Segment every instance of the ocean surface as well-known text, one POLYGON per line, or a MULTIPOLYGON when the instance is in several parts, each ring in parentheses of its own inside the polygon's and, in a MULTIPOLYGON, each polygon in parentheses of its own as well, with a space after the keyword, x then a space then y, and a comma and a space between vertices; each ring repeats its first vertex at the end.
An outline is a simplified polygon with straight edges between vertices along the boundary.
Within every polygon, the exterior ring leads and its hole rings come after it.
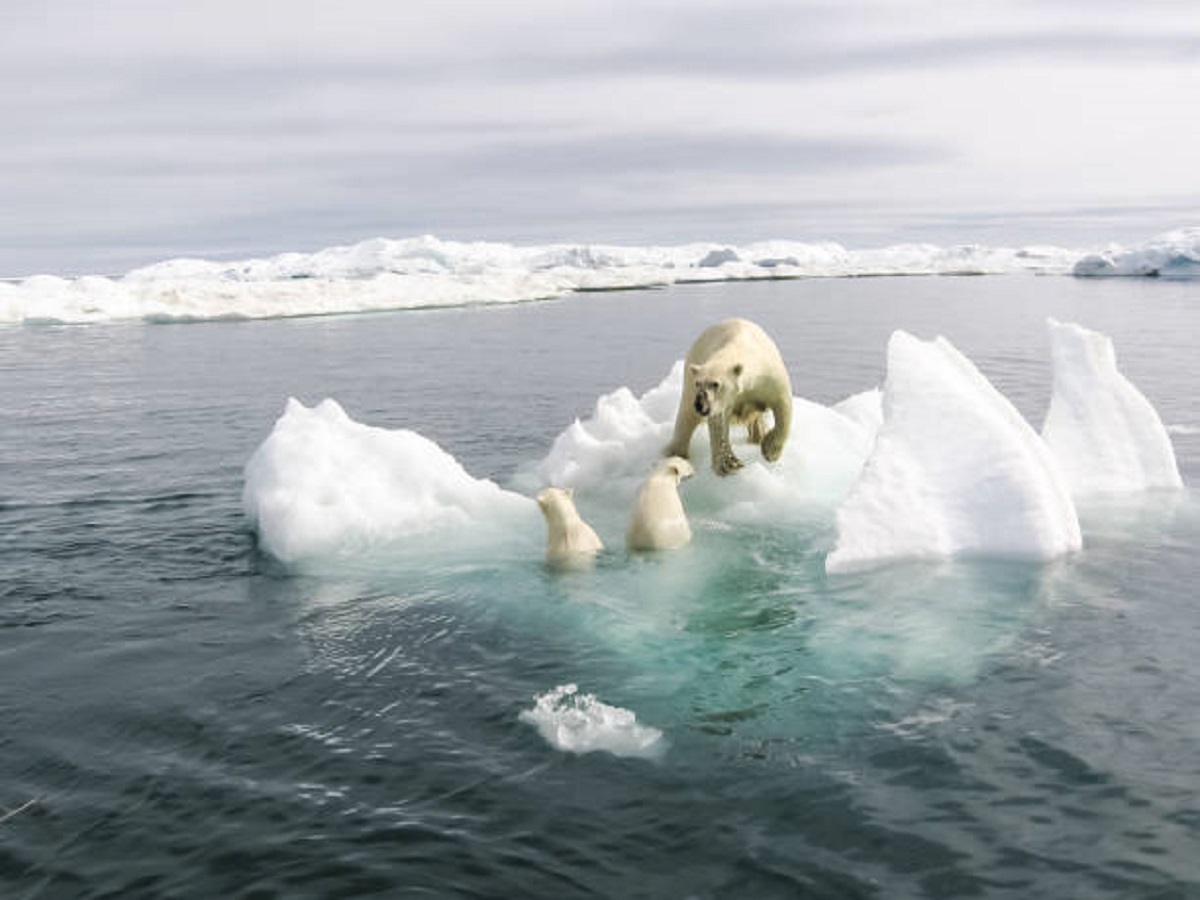
POLYGON ((805 278, 579 294, 538 302, 250 321, 49 323, 0 326, 0 895, 13 898, 174 897, 1182 898, 1200 896, 1200 608, 1199 403, 1196 388, 1200 295, 1195 281, 1019 273, 962 277, 805 278), (627 556, 614 515, 596 521, 610 548, 592 571, 558 574, 543 569, 541 521, 501 542, 450 529, 416 552, 398 540, 288 566, 261 551, 244 504, 245 468, 293 397, 309 407, 333 397, 356 424, 424 435, 475 477, 527 495, 556 437, 621 386, 640 394, 659 385, 702 327, 733 314, 759 321, 781 346, 796 395, 827 406, 882 383, 892 331, 948 338, 1039 429, 1051 394, 1046 317, 1077 323, 1112 337, 1122 370, 1153 404, 1169 431, 1186 488, 1081 502, 1082 551, 1048 562, 984 559, 889 563, 863 572, 830 576, 822 563, 834 540, 834 505, 776 522, 769 505, 734 519, 697 515, 692 546, 671 554, 627 556))

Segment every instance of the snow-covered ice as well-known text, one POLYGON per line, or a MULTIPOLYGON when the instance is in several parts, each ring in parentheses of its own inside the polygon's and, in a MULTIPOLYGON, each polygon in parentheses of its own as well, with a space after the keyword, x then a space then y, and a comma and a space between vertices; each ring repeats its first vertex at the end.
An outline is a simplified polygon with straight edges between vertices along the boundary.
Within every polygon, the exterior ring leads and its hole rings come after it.
POLYGON ((263 550, 284 563, 295 564, 322 558, 354 556, 453 530, 458 536, 486 540, 514 521, 531 534, 541 519, 532 500, 469 475, 459 463, 436 444, 414 431, 380 429, 353 421, 336 401, 327 399, 310 409, 293 398, 246 466, 242 505, 263 550))
POLYGON ((1182 484, 1171 440, 1156 410, 1145 396, 1118 370, 1115 350, 1110 337, 1072 324, 1049 320, 1053 369, 1053 394, 1042 432, 1074 496, 1139 491, 1154 488, 1179 488, 1182 484))
MULTIPOLYGON (((1048 559, 1080 549, 1083 539, 1074 501, 1080 496, 1181 486, 1168 433, 1148 400, 1118 371, 1110 339, 1094 331, 1050 321, 1054 369, 1053 396, 1043 435, 943 336, 926 342, 900 330, 888 342, 886 383, 830 406, 795 397, 793 437, 777 464, 765 464, 754 447, 738 448, 746 467, 728 478, 717 477, 709 467, 708 433, 698 428, 690 450, 697 471, 683 494, 700 546, 706 531, 803 525, 810 536, 813 523, 834 533, 825 568, 836 573, 903 558, 940 558, 958 555, 1048 559)), ((289 565, 384 553, 405 559, 449 543, 478 555, 498 546, 539 560, 544 529, 531 496, 547 485, 573 488, 590 521, 616 546, 639 485, 656 463, 669 439, 682 383, 682 361, 675 362, 662 382, 639 396, 624 386, 598 398, 592 416, 570 424, 552 440, 545 458, 519 467, 511 490, 472 476, 449 454, 415 431, 380 429, 354 422, 333 399, 312 408, 290 399, 283 414, 245 467, 244 508, 264 550, 289 565)))
MULTIPOLYGON (((870 448, 877 425, 870 412, 874 394, 869 392, 833 409, 800 397, 794 398, 792 434, 804 436, 788 442, 778 464, 765 465, 755 447, 737 448, 746 466, 735 478, 717 478, 709 468, 710 447, 706 428, 697 429, 690 448, 697 475, 688 482, 688 493, 723 513, 757 518, 802 516, 843 496, 856 479, 870 448)), ((574 422, 556 437, 547 456, 536 467, 538 481, 590 493, 614 493, 632 496, 638 483, 648 475, 671 438, 682 385, 683 360, 677 361, 663 382, 637 398, 627 387, 599 397, 592 417, 574 422)), ((744 437, 744 429, 735 429, 734 440, 744 437)))
POLYGON ((1157 277, 1171 279, 1200 279, 1200 226, 1168 232, 1140 245, 1126 248, 1114 246, 1099 252, 1089 253, 1075 263, 1072 271, 1076 276, 1093 277, 1130 276, 1135 277, 1157 277))
POLYGON ((825 560, 828 571, 842 571, 889 558, 936 558, 963 554, 1048 559, 1081 547, 1081 535, 1077 515, 1066 483, 1045 444, 1007 399, 945 337, 925 342, 899 330, 889 341, 887 378, 883 390, 883 421, 861 478, 837 513, 837 544, 825 560))
POLYGON ((1119 275, 1200 278, 1200 227, 1167 233, 1139 245, 1092 250, 1037 246, 1014 248, 965 245, 900 244, 878 248, 848 249, 834 242, 777 240, 740 245, 707 242, 678 245, 625 246, 592 244, 511 245, 506 243, 445 241, 429 235, 400 239, 377 238, 309 253, 291 252, 243 261, 172 259, 116 276, 65 277, 47 274, 0 282, 0 325, 124 321, 168 322, 233 318, 275 318, 543 300, 580 292, 643 288, 681 283, 796 278, 907 275, 1004 275, 1018 273, 1091 276, 1119 275))
POLYGON ((853 251, 829 242, 770 241, 740 246, 700 243, 671 246, 554 245, 521 246, 492 242, 457 242, 422 236, 398 240, 379 238, 310 253, 284 253, 271 257, 230 262, 180 258, 137 269, 119 277, 90 276, 71 278, 48 274, 0 283, 0 324, 141 321, 155 322, 304 316, 543 300, 578 292, 642 288, 680 283, 764 279, 874 275, 1002 274, 1015 272, 1068 273, 1080 252, 1051 248, 1004 249, 969 245, 953 247, 913 244, 853 251))

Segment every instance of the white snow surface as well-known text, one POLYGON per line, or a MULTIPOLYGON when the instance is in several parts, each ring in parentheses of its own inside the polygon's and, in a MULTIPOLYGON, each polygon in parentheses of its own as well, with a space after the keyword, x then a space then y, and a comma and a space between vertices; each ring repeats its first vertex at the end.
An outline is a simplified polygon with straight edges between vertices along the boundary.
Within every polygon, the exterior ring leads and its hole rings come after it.
POLYGON ((944 337, 925 342, 899 330, 889 340, 887 377, 883 391, 883 422, 861 478, 837 513, 837 543, 826 559, 827 571, 843 571, 890 558, 936 558, 964 554, 1046 559, 1081 548, 1080 526, 1068 487, 1046 445, 1010 402, 944 337))
POLYGON ((166 322, 291 317, 544 300, 576 292, 645 288, 680 283, 789 278, 903 275, 995 275, 1026 273, 1088 276, 1122 275, 1173 278, 1200 278, 1200 226, 1166 233, 1139 245, 1088 250, 1043 246, 1011 248, 976 245, 900 244, 874 249, 848 249, 836 243, 774 240, 741 245, 706 242, 678 245, 626 246, 595 244, 512 245, 507 243, 445 241, 429 235, 401 239, 375 238, 351 245, 237 261, 179 258, 140 268, 118 276, 96 275, 69 277, 45 274, 0 282, 0 325, 52 323, 82 324, 115 321, 166 322))
POLYGON ((1074 496, 1108 493, 1125 493, 1157 488, 1180 488, 1182 483, 1170 437, 1154 406, 1118 369, 1115 350, 1110 337, 1074 324, 1048 320, 1053 364, 1053 394, 1042 432, 1074 496))
POLYGON ((706 242, 673 246, 551 245, 518 246, 504 243, 444 241, 429 235, 398 240, 379 238, 310 253, 284 253, 272 257, 232 262, 177 258, 114 277, 90 275, 76 278, 42 275, 0 283, 0 324, 83 323, 130 320, 153 322, 325 315, 428 307, 510 303, 559 297, 573 292, 640 288, 679 283, 782 278, 882 275, 1000 274, 1018 272, 1067 274, 1081 253, 1050 247, 1011 249, 968 245, 952 247, 909 243, 878 249, 850 250, 831 242, 767 241, 740 246, 706 242))
POLYGON ((1158 277, 1170 279, 1200 279, 1200 226, 1165 233, 1141 245, 1129 248, 1114 246, 1099 252, 1087 254, 1073 265, 1073 275, 1095 277, 1131 276, 1136 277, 1158 277))
MULTIPOLYGON (((686 492, 725 516, 756 519, 802 515, 837 502, 855 482, 871 447, 877 422, 869 411, 878 394, 869 392, 831 408, 799 397, 793 399, 792 437, 778 463, 764 464, 757 447, 744 443, 745 429, 734 428, 734 449, 746 466, 733 477, 719 478, 710 469, 710 444, 706 427, 697 428, 690 445, 697 476, 687 482, 686 492)), ((556 437, 548 454, 536 467, 538 482, 572 488, 584 494, 635 495, 637 485, 650 473, 671 438, 682 386, 684 362, 679 359, 661 384, 637 398, 627 387, 599 397, 591 418, 576 421, 556 437)))
POLYGON ((499 529, 516 524, 528 531, 541 519, 532 500, 469 475, 455 459, 430 440, 413 431, 375 428, 353 421, 336 401, 327 399, 310 409, 292 397, 269 435, 246 464, 242 504, 262 549, 283 563, 293 564, 358 555, 415 542, 451 531, 468 542, 473 532, 477 541, 493 537, 499 529))
MULTIPOLYGON (((1055 391, 1043 438, 945 337, 927 341, 896 331, 888 345, 886 382, 830 407, 795 397, 792 435, 779 462, 769 464, 735 431, 734 447, 746 467, 723 479, 710 470, 707 430, 697 428, 690 450, 697 473, 680 490, 699 548, 709 535, 759 527, 829 528, 835 535, 825 563, 828 572, 844 572, 902 558, 934 559, 960 555, 1046 560, 1081 548, 1082 537, 1074 499, 1096 493, 1180 487, 1169 436, 1150 403, 1118 372, 1110 340, 1087 329, 1051 322, 1055 391)), ((245 467, 244 509, 264 551, 292 567, 364 559, 413 561, 458 551, 474 559, 498 552, 540 563, 546 531, 531 497, 547 485, 574 488, 580 511, 611 547, 619 545, 640 483, 654 467, 670 437, 682 384, 683 363, 677 361, 660 384, 637 396, 626 386, 599 397, 591 416, 572 423, 553 439, 546 457, 521 469, 512 491, 471 475, 452 456, 415 431, 376 428, 356 422, 332 399, 310 408, 293 399, 245 467)))

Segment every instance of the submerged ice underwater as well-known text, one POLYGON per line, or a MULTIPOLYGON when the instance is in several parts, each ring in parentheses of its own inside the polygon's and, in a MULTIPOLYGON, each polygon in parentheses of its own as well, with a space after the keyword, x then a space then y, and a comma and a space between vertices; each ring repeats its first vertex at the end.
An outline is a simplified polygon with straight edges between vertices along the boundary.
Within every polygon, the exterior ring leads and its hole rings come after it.
POLYGON ((13 329, 1 334, 39 458, 58 458, 55 490, 37 497, 38 472, 22 467, 4 552, 29 599, 11 591, 8 664, 18 691, 4 754, 17 774, 0 806, 39 802, 6 822, 0 875, 26 895, 318 895, 415 891, 452 896, 1184 896, 1200 887, 1197 755, 1196 552, 1197 405, 1192 398, 1193 284, 1103 283, 1022 274, 970 279, 858 279, 679 286, 652 293, 580 295, 549 304, 289 321, 13 329), (678 551, 627 555, 622 544, 632 501, 671 435, 687 345, 703 325, 730 314, 757 320, 777 339, 792 372, 795 422, 782 460, 769 465, 738 444, 746 469, 721 479, 709 470, 703 429, 692 442, 696 475, 679 486, 694 538, 678 551), (532 498, 548 483, 573 488, 578 508, 609 548, 589 570, 560 575, 543 569, 546 529, 532 498), (64 547, 57 572, 37 560, 34 533, 47 519, 64 547), (52 345, 95 376, 83 386, 47 356, 52 345))

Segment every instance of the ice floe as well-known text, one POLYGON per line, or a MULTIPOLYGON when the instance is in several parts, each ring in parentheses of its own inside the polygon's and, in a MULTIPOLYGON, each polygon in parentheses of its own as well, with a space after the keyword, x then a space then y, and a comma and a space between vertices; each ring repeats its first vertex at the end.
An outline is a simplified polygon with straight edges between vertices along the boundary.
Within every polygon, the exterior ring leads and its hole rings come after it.
MULTIPOLYGON (((1083 542, 1075 501, 1083 496, 1181 487, 1169 434, 1149 401, 1119 372, 1110 339, 1081 327, 1049 321, 1055 378, 1049 412, 1040 435, 970 361, 943 336, 927 341, 898 330, 888 342, 886 382, 830 406, 795 397, 793 437, 777 464, 765 464, 753 446, 739 449, 747 466, 730 477, 718 477, 708 468, 708 433, 699 428, 690 447, 697 474, 683 487, 685 506, 703 546, 705 531, 816 524, 832 535, 825 569, 833 573, 878 565, 894 559, 930 559, 963 555, 1044 560, 1078 550, 1083 542)), ((543 486, 568 487, 607 543, 618 546, 639 485, 654 467, 669 440, 682 382, 682 362, 675 362, 662 382, 639 396, 624 386, 598 398, 592 414, 563 428, 540 461, 522 461, 509 489, 471 475, 454 457, 415 431, 376 428, 353 421, 333 399, 309 408, 293 399, 245 467, 244 509, 264 551, 288 565, 411 549, 442 553, 449 544, 475 554, 524 534, 517 551, 539 559, 544 529, 532 498, 543 486)))
POLYGON ((488 481, 471 477, 459 463, 435 443, 414 431, 376 428, 353 421, 336 401, 327 399, 310 409, 293 398, 246 466, 242 505, 263 550, 288 564, 367 553, 451 531, 465 540, 487 541, 515 521, 531 532, 540 520, 533 501, 488 481))
POLYGON ((1116 276, 1155 277, 1170 279, 1200 279, 1200 226, 1165 233, 1143 244, 1131 247, 1111 247, 1101 252, 1089 253, 1075 263, 1072 274, 1083 277, 1112 277, 1116 276))
POLYGON ((658 246, 571 245, 565 244, 520 246, 505 243, 444 241, 428 235, 398 240, 379 238, 309 253, 290 252, 264 258, 235 261, 175 259, 140 268, 120 276, 63 277, 50 274, 0 282, 0 324, 87 323, 118 321, 172 322, 238 318, 255 319, 535 301, 580 292, 643 288, 680 283, 786 278, 897 275, 999 274, 1026 271, 1067 274, 1080 253, 1056 248, 1005 249, 970 245, 951 247, 910 243, 877 249, 851 250, 830 242, 769 241, 739 246, 711 243, 658 246))
POLYGON ((842 571, 889 558, 935 558, 966 554, 1048 559, 1081 547, 1081 532, 1069 489, 1046 445, 1010 402, 945 337, 924 342, 900 330, 889 341, 887 378, 883 390, 883 421, 861 477, 837 513, 837 543, 826 559, 827 570, 842 571))

